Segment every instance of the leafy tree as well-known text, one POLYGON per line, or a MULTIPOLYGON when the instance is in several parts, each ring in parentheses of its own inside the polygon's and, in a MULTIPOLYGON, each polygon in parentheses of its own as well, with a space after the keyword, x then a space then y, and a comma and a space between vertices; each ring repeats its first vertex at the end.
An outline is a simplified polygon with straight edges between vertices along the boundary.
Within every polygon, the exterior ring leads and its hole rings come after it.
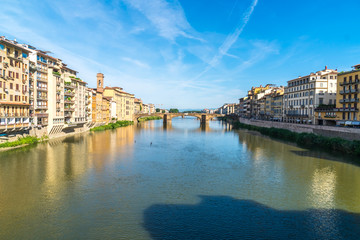
POLYGON ((165 110, 162 110, 162 113, 165 113, 165 110))
POLYGON ((169 113, 179 113, 179 111, 180 110, 176 109, 171 108, 169 111, 169 113))
POLYGON ((161 111, 160 110, 159 108, 156 108, 156 111, 157 113, 161 111))

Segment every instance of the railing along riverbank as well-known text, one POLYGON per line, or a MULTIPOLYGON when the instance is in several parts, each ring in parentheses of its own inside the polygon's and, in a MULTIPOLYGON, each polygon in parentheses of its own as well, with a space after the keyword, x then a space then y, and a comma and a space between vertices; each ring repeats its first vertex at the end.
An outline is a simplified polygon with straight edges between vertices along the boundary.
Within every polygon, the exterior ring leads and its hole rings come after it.
POLYGON ((355 156, 360 156, 360 141, 356 140, 349 140, 338 137, 329 137, 320 135, 310 132, 300 132, 292 131, 288 129, 271 127, 269 126, 259 126, 247 119, 247 123, 244 123, 242 118, 230 118, 225 119, 232 124, 234 129, 245 129, 259 132, 264 135, 278 139, 293 142, 300 146, 309 149, 318 149, 326 151, 330 151, 338 153, 342 153, 355 156))

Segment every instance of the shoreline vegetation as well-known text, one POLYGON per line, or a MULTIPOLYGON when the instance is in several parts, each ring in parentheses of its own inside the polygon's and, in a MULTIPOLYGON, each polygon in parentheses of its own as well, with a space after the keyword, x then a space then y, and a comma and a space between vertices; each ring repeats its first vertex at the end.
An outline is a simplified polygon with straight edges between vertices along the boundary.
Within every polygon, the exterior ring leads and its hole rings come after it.
POLYGON ((110 129, 114 129, 122 127, 127 127, 125 126, 133 125, 133 121, 117 121, 114 123, 109 123, 109 124, 97 127, 91 128, 90 131, 102 131, 110 129))
POLYGON ((156 116, 148 116, 150 117, 145 117, 138 119, 138 122, 141 122, 154 120, 158 120, 162 119, 162 117, 156 116))
POLYGON ((238 119, 232 121, 233 129, 246 129, 252 131, 256 131, 264 135, 277 139, 293 142, 302 147, 309 149, 317 149, 325 151, 329 151, 339 153, 355 156, 360 156, 360 141, 355 140, 351 141, 340 138, 336 138, 326 137, 318 135, 311 133, 301 133, 293 132, 289 130, 285 129, 271 127, 271 128, 262 127, 240 123, 238 119))
POLYGON ((0 149, 9 148, 15 148, 21 146, 26 146, 38 143, 38 142, 42 142, 48 139, 48 137, 46 136, 39 138, 32 136, 28 136, 24 137, 19 137, 16 141, 6 142, 0 144, 0 149))

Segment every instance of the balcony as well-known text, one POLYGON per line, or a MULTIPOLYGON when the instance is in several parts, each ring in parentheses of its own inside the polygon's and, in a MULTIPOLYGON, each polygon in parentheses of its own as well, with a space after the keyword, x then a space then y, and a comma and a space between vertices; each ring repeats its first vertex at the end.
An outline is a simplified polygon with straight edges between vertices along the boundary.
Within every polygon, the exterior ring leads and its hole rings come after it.
POLYGON ((40 91, 46 92, 47 90, 47 88, 41 87, 37 87, 37 90, 40 91))
POLYGON ((37 117, 46 118, 48 117, 48 114, 44 113, 37 113, 36 115, 37 117))
POLYGON ((64 108, 64 111, 67 112, 72 112, 76 110, 73 108, 64 108))
POLYGON ((58 103, 62 102, 60 101, 62 100, 57 98, 56 101, 58 103))
POLYGON ((61 74, 58 72, 52 71, 54 72, 52 72, 55 77, 61 77, 61 74))
POLYGON ((56 85, 58 87, 62 86, 61 85, 61 82, 58 82, 57 80, 56 85))
POLYGON ((42 100, 47 101, 48 100, 47 96, 37 96, 38 101, 39 100, 42 100))
POLYGON ((48 109, 48 106, 44 105, 39 105, 35 108, 40 109, 48 109))
POLYGON ((351 89, 350 92, 353 93, 358 93, 358 89, 351 89))
POLYGON ((46 78, 37 78, 38 83, 39 82, 43 82, 47 83, 48 82, 46 78))
POLYGON ((347 85, 356 84, 360 82, 359 79, 355 79, 354 81, 346 82, 342 82, 338 85, 342 86, 347 85))
POLYGON ((73 89, 77 86, 76 85, 70 84, 66 82, 65 83, 64 85, 65 89, 67 88, 68 89, 73 89))
POLYGON ((342 112, 357 112, 360 111, 356 108, 339 108, 339 111, 342 112))
POLYGON ((43 73, 47 73, 48 72, 47 69, 38 67, 37 70, 38 71, 43 73))
POLYGON ((71 117, 72 115, 72 113, 66 113, 65 112, 64 117, 71 117))
POLYGON ((64 94, 66 96, 75 96, 75 93, 70 91, 65 91, 64 94))
POLYGON ((65 99, 64 102, 65 103, 73 104, 76 103, 72 100, 69 100, 65 99))
POLYGON ((299 114, 287 113, 289 114, 285 114, 289 117, 293 117, 308 118, 309 116, 310 115, 303 114, 299 114))

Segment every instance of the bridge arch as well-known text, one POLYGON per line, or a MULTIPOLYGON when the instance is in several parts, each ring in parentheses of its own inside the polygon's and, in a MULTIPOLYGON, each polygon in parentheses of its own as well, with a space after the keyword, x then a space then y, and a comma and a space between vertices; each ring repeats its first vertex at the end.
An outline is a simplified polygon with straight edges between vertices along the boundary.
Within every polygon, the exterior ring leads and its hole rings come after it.
POLYGON ((153 116, 157 116, 162 117, 164 122, 167 122, 172 120, 172 118, 176 117, 180 117, 191 116, 196 117, 201 123, 206 122, 220 116, 223 116, 220 114, 216 114, 196 113, 154 113, 152 114, 135 114, 133 118, 134 123, 135 122, 138 122, 140 118, 153 116))

